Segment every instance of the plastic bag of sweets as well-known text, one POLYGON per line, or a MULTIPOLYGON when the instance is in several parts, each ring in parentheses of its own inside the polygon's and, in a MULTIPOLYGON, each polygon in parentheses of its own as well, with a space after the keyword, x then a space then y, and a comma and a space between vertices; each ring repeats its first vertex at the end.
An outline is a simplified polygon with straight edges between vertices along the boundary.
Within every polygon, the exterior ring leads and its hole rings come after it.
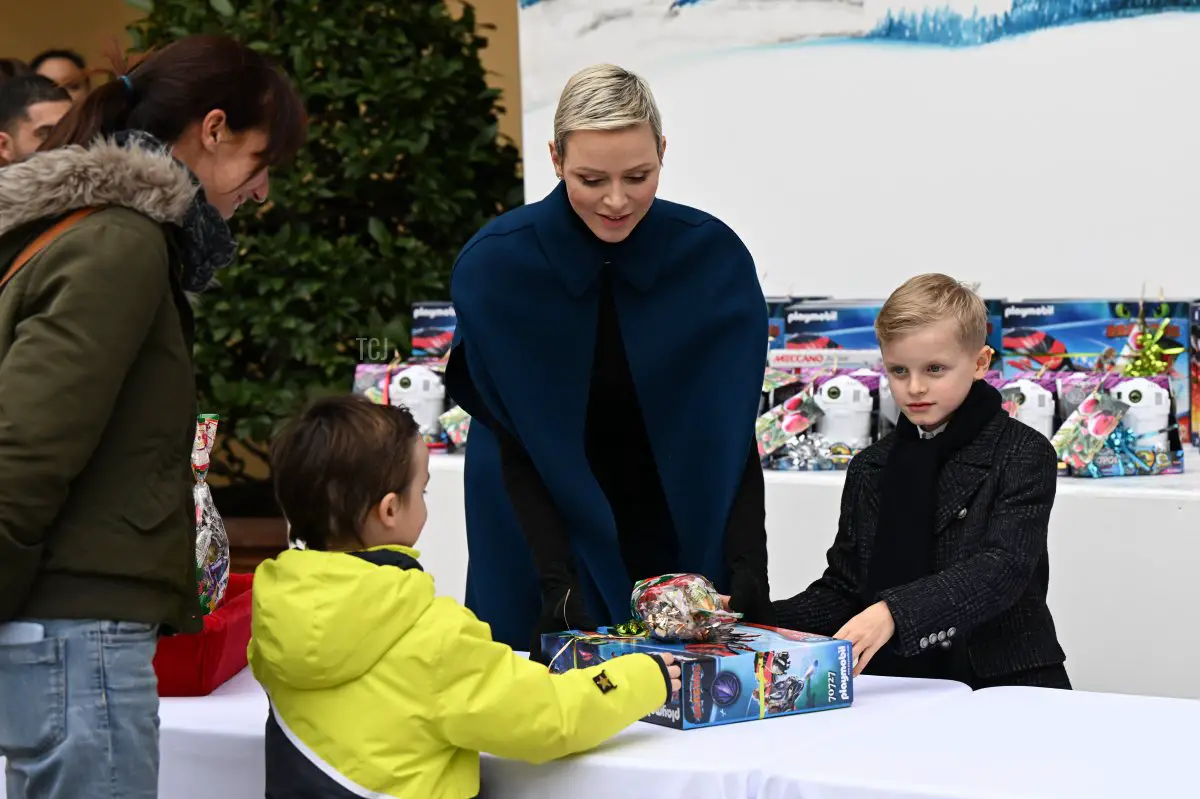
POLYGON ((196 482, 193 491, 196 516, 196 545, 195 552, 197 568, 198 591, 202 612, 207 615, 219 605, 224 596, 228 584, 230 569, 230 548, 228 536, 222 520, 216 508, 206 478, 220 418, 214 414, 203 414, 198 417, 192 455, 192 470, 196 482))
POLYGON ((741 618, 741 614, 723 610, 719 592, 707 578, 694 574, 668 574, 642 580, 635 585, 632 594, 632 612, 645 626, 650 636, 667 641, 686 641, 703 642, 713 640, 722 632, 731 628, 741 618))

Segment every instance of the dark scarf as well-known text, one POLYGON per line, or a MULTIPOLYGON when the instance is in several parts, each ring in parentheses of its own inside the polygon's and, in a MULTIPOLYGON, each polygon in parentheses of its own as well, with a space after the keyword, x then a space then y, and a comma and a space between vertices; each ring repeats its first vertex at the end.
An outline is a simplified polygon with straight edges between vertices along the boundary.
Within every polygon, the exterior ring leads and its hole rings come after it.
MULTIPOLYGON (((197 191, 179 226, 181 234, 183 268, 182 281, 184 291, 201 292, 211 283, 217 270, 229 265, 236 255, 236 242, 226 221, 217 209, 209 203, 197 177, 189 169, 188 173, 197 187, 197 191)), ((142 130, 128 130, 115 134, 114 139, 120 145, 126 147, 138 146, 149 151, 171 155, 170 146, 142 130)))
MULTIPOLYGON (((895 433, 896 439, 887 459, 881 482, 881 498, 871 558, 866 573, 863 600, 866 605, 873 604, 881 591, 910 583, 933 574, 935 570, 935 548, 934 523, 936 511, 938 478, 943 467, 953 454, 972 442, 980 432, 1003 409, 1000 393, 985 381, 976 380, 961 406, 955 411, 944 430, 931 439, 921 439, 918 428, 901 413, 895 433)), ((897 676, 932 677, 944 676, 947 660, 938 653, 903 659, 886 646, 868 664, 867 673, 897 676)))

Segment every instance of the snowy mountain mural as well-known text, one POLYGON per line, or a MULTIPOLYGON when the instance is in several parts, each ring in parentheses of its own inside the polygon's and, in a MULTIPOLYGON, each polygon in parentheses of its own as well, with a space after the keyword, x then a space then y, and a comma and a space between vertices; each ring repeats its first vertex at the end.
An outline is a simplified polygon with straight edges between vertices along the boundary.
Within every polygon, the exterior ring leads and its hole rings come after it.
POLYGON ((1140 291, 1143 282, 1177 296, 1200 296, 1200 274, 1192 267, 1200 246, 1195 186, 1200 167, 1193 133, 1200 125, 1193 76, 1200 74, 1199 0, 611 0, 521 0, 520 35, 527 197, 536 200, 556 182, 540 142, 550 139, 554 106, 565 80, 577 69, 598 62, 619 63, 648 77, 662 108, 668 142, 661 194, 714 212, 736 229, 753 252, 767 293, 881 296, 916 271, 937 269, 980 283, 987 296, 1099 296, 1140 291))

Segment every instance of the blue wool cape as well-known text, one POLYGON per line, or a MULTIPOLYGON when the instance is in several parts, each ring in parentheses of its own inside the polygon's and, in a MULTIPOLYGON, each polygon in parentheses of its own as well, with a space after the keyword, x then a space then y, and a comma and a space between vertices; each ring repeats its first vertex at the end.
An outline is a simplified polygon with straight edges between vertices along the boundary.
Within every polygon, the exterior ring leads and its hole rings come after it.
POLYGON ((612 291, 631 372, 680 547, 679 571, 706 574, 727 594, 729 575, 723 547, 727 521, 747 462, 761 390, 767 341, 766 305, 751 255, 735 233, 720 221, 696 209, 658 199, 624 242, 608 245, 592 235, 571 208, 562 182, 547 198, 506 213, 484 227, 463 248, 452 270, 451 293, 458 319, 454 346, 469 366, 470 386, 452 396, 473 417, 466 457, 465 490, 469 560, 466 604, 492 628, 495 639, 524 650, 541 609, 538 574, 503 483, 498 444, 481 420, 501 425, 525 448, 566 523, 578 581, 591 616, 602 624, 629 619, 632 582, 621 557, 612 510, 585 457, 584 431, 596 341, 600 269, 613 269, 612 291))

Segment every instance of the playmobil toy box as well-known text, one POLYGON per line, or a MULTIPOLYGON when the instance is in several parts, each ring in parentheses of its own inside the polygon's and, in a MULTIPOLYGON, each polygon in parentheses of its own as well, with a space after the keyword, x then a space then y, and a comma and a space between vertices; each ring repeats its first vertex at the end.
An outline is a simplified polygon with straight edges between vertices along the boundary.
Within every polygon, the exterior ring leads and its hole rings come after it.
POLYGON ((790 306, 804 302, 824 300, 830 299, 827 297, 766 296, 768 319, 768 349, 779 349, 784 347, 785 339, 785 329, 787 310, 790 306))
POLYGON ((787 307, 784 319, 783 348, 768 350, 768 365, 773 368, 788 371, 836 368, 878 368, 882 362, 874 330, 874 322, 881 304, 877 301, 857 300, 853 301, 807 301, 787 307))
POLYGON ((592 666, 624 654, 666 652, 672 654, 681 668, 682 689, 671 696, 662 707, 642 719, 647 722, 676 729, 691 729, 851 706, 853 697, 852 650, 851 642, 777 628, 738 624, 713 643, 670 643, 645 636, 627 637, 607 634, 607 627, 596 632, 574 631, 542 635, 542 647, 553 672, 592 666))
POLYGON ((1183 441, 1191 439, 1190 360, 1187 347, 1191 308, 1189 302, 1158 302, 1080 300, 1044 300, 1007 304, 1004 309, 1002 337, 1003 372, 1007 376, 1040 371, 1071 372, 1119 372, 1140 352, 1138 316, 1144 311, 1146 326, 1155 330, 1165 323, 1157 345, 1170 354, 1165 356, 1170 387, 1177 407, 1177 421, 1183 441))
POLYGON ((874 323, 882 304, 876 301, 860 300, 835 302, 815 301, 798 303, 787 308, 784 328, 785 340, 784 347, 788 349, 879 349, 874 329, 874 323))
POLYGON ((1008 301, 996 299, 985 299, 984 302, 987 309, 988 318, 986 342, 992 351, 992 358, 989 368, 998 370, 1001 368, 1002 352, 1003 311, 1008 301))
POLYGON ((416 360, 443 358, 449 351, 453 340, 456 325, 456 312, 451 302, 418 302, 413 304, 411 342, 411 359, 416 360))
MULTIPOLYGON (((1190 420, 1200 420, 1200 300, 1192 303, 1190 310, 1189 348, 1190 362, 1189 366, 1190 378, 1189 382, 1190 392, 1190 420)), ((1200 431, 1193 422, 1191 434, 1191 443, 1196 446, 1200 446, 1200 431)))

